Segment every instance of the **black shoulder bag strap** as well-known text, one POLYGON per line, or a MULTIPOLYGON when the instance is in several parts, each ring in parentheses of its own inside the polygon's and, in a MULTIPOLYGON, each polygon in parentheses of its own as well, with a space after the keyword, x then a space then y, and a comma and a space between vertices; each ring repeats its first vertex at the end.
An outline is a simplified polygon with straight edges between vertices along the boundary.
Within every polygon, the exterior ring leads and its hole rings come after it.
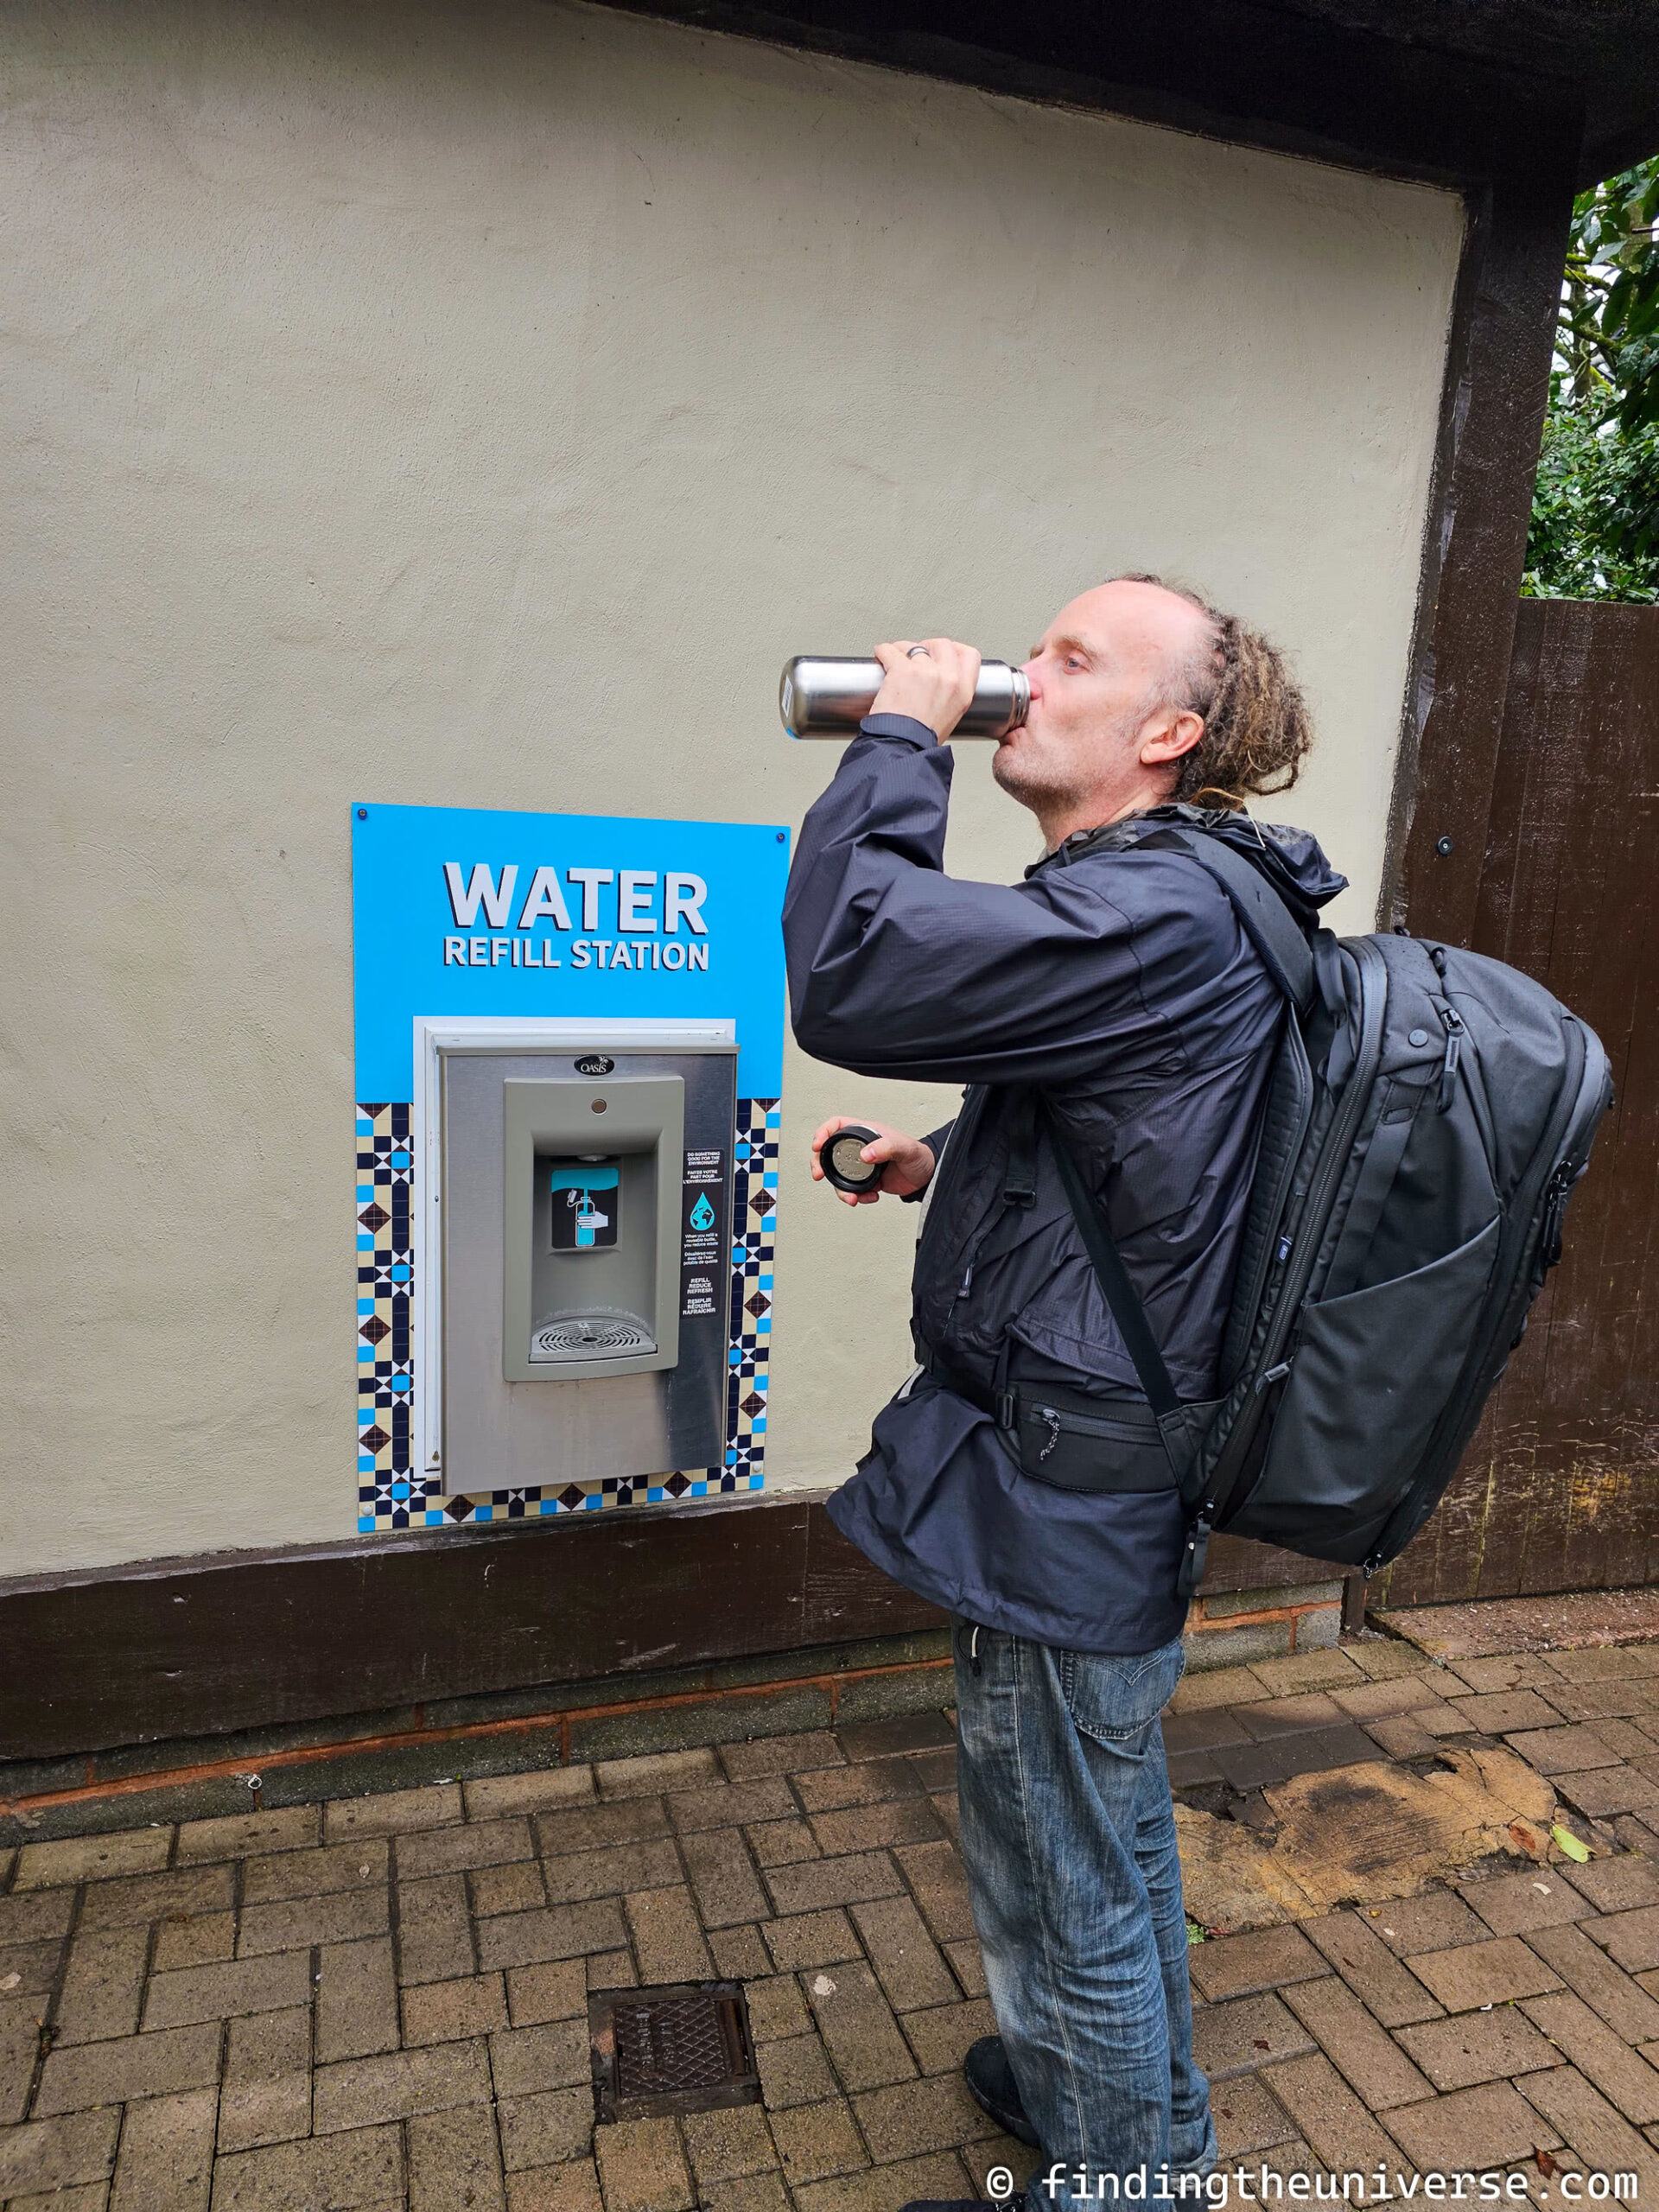
MULTIPOLYGON (((1317 1000, 1330 1007, 1336 983, 1280 895, 1252 865, 1220 840, 1179 829, 1168 829, 1143 842, 1184 850, 1220 884, 1258 955, 1300 1016, 1306 1018, 1317 1000)), ((1182 1406, 1137 1294, 1101 1211, 1088 1188, 1075 1156, 1046 1100, 1042 1100, 1039 1116, 1051 1138, 1063 1187, 1095 1274, 1160 1429, 1181 1495, 1188 1498, 1188 1475, 1173 1447, 1166 1422, 1182 1406)), ((1191 1528, 1177 1586, 1184 1596, 1192 1594, 1202 1574, 1211 1529, 1201 1516, 1191 1528)))
MULTIPOLYGON (((1265 966, 1300 1012, 1305 1012, 1322 992, 1313 948, 1279 894, 1253 865, 1217 837, 1170 827, 1141 842, 1179 849, 1198 862, 1220 884, 1265 966)), ((1160 1421, 1181 1405, 1144 1311, 1099 1207, 1090 1194, 1077 1162, 1046 1101, 1041 1101, 1041 1118, 1047 1126, 1068 1202, 1104 1295, 1154 1413, 1160 1421)), ((1008 1181, 1028 1185, 1031 1177, 1015 1168, 1008 1181)), ((1023 1159, 1019 1134, 1011 1146, 1014 1162, 1023 1159)), ((1015 1108, 1015 1128, 1018 1132, 1021 1109, 1015 1108)))
POLYGON ((1306 1015, 1316 1000, 1326 996, 1326 982, 1307 938, 1291 914, 1282 897, 1254 865, 1220 838, 1173 826, 1141 841, 1143 845, 1179 849, 1192 859, 1217 880, 1233 906, 1243 928, 1272 976, 1301 1014, 1306 1015))
MULTIPOLYGON (((1047 1127, 1068 1203, 1103 1294, 1156 1419, 1176 1488, 1190 1515, 1196 1503, 1190 1455, 1178 1448, 1181 1403, 1154 1336, 1141 1298, 1134 1287, 1099 1206, 1093 1201, 1073 1153, 1045 1101, 1040 1119, 1047 1127)), ((1202 1576, 1211 1529, 1202 1516, 1189 1520, 1184 1552, 1177 1574, 1176 1589, 1183 1598, 1192 1596, 1202 1576)))
POLYGON ((1132 1283, 1100 1209, 1089 1192, 1073 1152, 1045 1100, 1041 1116, 1048 1128, 1063 1185, 1084 1244, 1154 1415, 1160 1421, 1180 1408, 1179 1400, 1147 1319, 1142 1301, 1132 1283))

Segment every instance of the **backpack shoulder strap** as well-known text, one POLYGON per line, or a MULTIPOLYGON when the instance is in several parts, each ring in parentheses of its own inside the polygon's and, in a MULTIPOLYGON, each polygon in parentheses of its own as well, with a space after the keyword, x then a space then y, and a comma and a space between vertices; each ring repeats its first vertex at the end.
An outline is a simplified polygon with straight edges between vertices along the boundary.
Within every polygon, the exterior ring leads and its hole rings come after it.
POLYGON ((1107 1302, 1154 1413, 1160 1420, 1179 1408, 1180 1402, 1141 1304, 1100 1210, 1090 1194, 1070 1145, 1045 1101, 1041 1106, 1041 1116, 1051 1139, 1063 1185, 1081 1236, 1107 1302))
POLYGON ((1143 844, 1177 848, 1192 858, 1217 880, 1230 901, 1247 935, 1276 982, 1304 1016, 1321 993, 1313 949, 1280 894, 1253 865, 1219 838, 1179 827, 1170 827, 1143 841, 1143 844))

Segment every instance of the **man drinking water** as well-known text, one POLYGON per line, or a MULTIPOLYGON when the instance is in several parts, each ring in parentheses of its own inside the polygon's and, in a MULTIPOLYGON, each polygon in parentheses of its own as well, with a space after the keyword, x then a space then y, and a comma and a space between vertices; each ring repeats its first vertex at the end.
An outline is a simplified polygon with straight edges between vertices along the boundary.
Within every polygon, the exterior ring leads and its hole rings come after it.
POLYGON ((974 2045, 963 2070, 983 2109, 1042 2153, 1029 2205, 1086 2212, 1143 2173, 1148 2198, 1208 2171, 1217 2156, 1205 2078, 1194 2064, 1179 1864, 1159 1715, 1183 1672, 1185 1515, 1125 1341, 1113 1319, 1063 1184, 1054 1143, 1064 1142, 1115 1242, 1183 1404, 1211 1400, 1282 1000, 1217 881, 1158 832, 1197 823, 1245 855, 1307 921, 1344 886, 1309 835, 1249 819, 1247 800, 1291 786, 1312 739, 1303 698, 1274 648, 1235 618, 1153 576, 1119 576, 1065 607, 1027 660, 1029 714, 997 747, 995 779, 1039 821, 1046 851, 1014 887, 956 880, 942 870, 954 728, 973 692, 980 655, 944 638, 880 645, 883 686, 801 833, 784 910, 793 1027, 808 1052, 861 1074, 966 1084, 956 1122, 923 1138, 873 1123, 879 1184, 843 1203, 925 1200, 912 1292, 917 1373, 876 1420, 872 1450, 828 1507, 836 1526, 891 1576, 954 1616, 963 1849, 999 2035, 974 2045), (1085 1442, 1086 1482, 1071 1452, 1008 1448, 1007 1407, 1031 1407, 1085 1442))

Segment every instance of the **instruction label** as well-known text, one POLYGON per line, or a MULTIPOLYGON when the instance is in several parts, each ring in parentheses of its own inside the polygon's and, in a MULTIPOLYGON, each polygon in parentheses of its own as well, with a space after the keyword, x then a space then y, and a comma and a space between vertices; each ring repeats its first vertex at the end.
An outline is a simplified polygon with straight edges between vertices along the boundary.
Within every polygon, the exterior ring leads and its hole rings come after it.
POLYGON ((725 1155, 720 1148, 686 1151, 682 1211, 682 1318, 716 1313, 715 1285, 721 1275, 721 1243, 725 1155))

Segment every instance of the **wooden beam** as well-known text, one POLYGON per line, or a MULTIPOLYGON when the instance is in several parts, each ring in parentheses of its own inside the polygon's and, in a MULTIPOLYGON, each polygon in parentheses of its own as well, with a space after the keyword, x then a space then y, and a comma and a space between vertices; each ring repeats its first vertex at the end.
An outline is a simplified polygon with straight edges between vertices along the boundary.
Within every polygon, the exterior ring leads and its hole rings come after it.
POLYGON ((1576 118, 1534 113, 1526 159, 1517 139, 1499 173, 1476 195, 1454 308, 1408 693, 1393 799, 1379 920, 1462 945, 1470 944, 1489 844, 1494 784, 1573 194, 1576 118))
MULTIPOLYGON (((764 1502, 613 1512, 474 1529, 363 1537, 334 1545, 156 1561, 119 1570, 46 1576, 0 1587, 0 1759, 35 1759, 365 1713, 512 1688, 602 1680, 936 1627, 945 1617, 884 1575, 836 1532, 818 1500, 784 1497, 764 1502)), ((1221 1540, 1214 1547, 1207 1588, 1279 1586, 1338 1572, 1265 1546, 1221 1540)))
POLYGON ((1456 183, 1480 181, 1494 168, 1517 88, 1528 81, 1493 64, 1348 25, 1313 20, 1252 0, 1121 0, 1108 10, 1085 0, 609 0, 627 12, 893 68, 1036 101, 1095 109, 1212 137, 1402 175, 1456 183))

